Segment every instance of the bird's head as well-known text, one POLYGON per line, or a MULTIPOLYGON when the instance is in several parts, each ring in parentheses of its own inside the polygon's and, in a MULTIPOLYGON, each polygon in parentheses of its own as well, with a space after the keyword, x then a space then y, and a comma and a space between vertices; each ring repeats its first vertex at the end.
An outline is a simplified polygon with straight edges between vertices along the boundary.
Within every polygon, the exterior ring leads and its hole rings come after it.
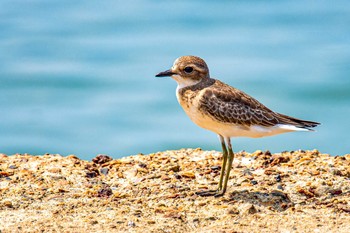
POLYGON ((194 56, 182 56, 175 60, 174 64, 170 69, 160 73, 155 76, 158 77, 162 77, 171 76, 178 84, 180 88, 197 84, 204 79, 209 79, 209 70, 207 65, 204 60, 198 57, 194 56))

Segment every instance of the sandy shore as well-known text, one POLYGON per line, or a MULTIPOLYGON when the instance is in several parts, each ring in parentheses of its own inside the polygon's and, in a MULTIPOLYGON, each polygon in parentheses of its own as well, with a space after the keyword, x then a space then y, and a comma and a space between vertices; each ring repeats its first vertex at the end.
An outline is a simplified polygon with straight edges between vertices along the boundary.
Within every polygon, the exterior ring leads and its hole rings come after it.
POLYGON ((103 155, 98 156, 91 161, 81 160, 74 156, 45 155, 41 156, 23 155, 0 155, 0 232, 180 232, 350 232, 350 155, 333 157, 327 154, 322 154, 317 151, 300 151, 275 154, 258 151, 252 154, 246 153, 237 153, 234 162, 234 168, 229 179, 228 192, 222 197, 199 197, 194 193, 199 189, 214 189, 218 181, 221 162, 221 153, 214 151, 203 151, 199 149, 187 149, 185 150, 160 152, 155 154, 130 156, 115 160, 103 155))

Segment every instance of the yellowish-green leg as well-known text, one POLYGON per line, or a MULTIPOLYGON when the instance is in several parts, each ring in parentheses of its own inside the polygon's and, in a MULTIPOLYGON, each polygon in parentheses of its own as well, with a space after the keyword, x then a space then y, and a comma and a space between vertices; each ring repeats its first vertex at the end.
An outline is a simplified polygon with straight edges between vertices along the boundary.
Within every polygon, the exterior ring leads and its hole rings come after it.
POLYGON ((225 194, 227 187, 228 180, 230 175, 230 171, 232 167, 232 165, 234 158, 234 154, 232 150, 232 146, 231 143, 230 138, 226 138, 228 146, 228 159, 227 166, 225 171, 224 184, 222 188, 219 192, 215 194, 215 197, 221 196, 225 194))
POLYGON ((223 160, 221 170, 219 183, 217 191, 223 190, 222 189, 223 177, 224 177, 226 165, 228 156, 224 138, 220 135, 219 136, 221 142, 222 148, 223 160))
POLYGON ((210 190, 200 191, 196 192, 197 195, 202 196, 215 196, 221 193, 222 189, 222 184, 223 184, 226 167, 228 158, 228 154, 227 149, 225 144, 225 140, 220 134, 219 136, 222 147, 223 158, 221 170, 219 182, 218 187, 216 190, 210 190))

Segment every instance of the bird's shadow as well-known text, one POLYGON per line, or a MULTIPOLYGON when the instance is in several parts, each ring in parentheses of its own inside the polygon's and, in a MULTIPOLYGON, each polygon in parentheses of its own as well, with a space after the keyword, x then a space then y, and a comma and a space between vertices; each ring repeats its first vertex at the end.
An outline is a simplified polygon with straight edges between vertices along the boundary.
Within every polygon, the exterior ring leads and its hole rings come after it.
POLYGON ((294 205, 290 198, 289 198, 287 194, 286 194, 281 191, 277 191, 277 190, 271 192, 265 191, 267 192, 257 191, 253 192, 246 190, 241 190, 239 191, 234 191, 230 193, 229 192, 229 197, 227 201, 232 202, 232 201, 236 202, 239 201, 252 204, 256 206, 266 207, 269 208, 274 211, 281 212, 286 210, 294 205))

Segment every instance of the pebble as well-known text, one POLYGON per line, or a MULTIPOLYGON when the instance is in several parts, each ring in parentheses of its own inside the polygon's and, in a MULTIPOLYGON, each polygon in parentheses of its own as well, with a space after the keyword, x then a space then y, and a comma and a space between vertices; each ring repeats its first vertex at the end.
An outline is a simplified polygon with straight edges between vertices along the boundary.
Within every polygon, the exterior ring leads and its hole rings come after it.
POLYGON ((108 174, 109 168, 105 167, 103 168, 101 168, 100 171, 101 174, 106 175, 108 174))
POLYGON ((258 184, 258 182, 254 180, 251 180, 251 184, 254 185, 258 184))
POLYGON ((3 205, 9 208, 13 208, 13 205, 11 201, 5 201, 4 200, 3 205))
POLYGON ((221 166, 215 165, 217 166, 211 166, 210 169, 214 171, 220 171, 221 170, 221 166))
POLYGON ((236 215, 240 213, 238 209, 235 207, 231 207, 233 208, 228 209, 227 213, 231 215, 236 215))
POLYGON ((147 165, 144 163, 140 163, 138 164, 140 168, 147 168, 147 165))
POLYGON ((342 194, 342 190, 340 189, 332 189, 334 190, 330 190, 330 194, 334 195, 338 195, 342 194))
POLYGON ((246 215, 253 214, 257 213, 257 210, 253 204, 247 203, 245 204, 243 204, 238 207, 239 214, 242 215, 246 215))
POLYGON ((281 178, 280 174, 278 174, 275 176, 275 180, 278 182, 281 182, 281 178))
POLYGON ((194 179, 195 178, 195 174, 193 172, 189 171, 184 171, 179 173, 182 177, 194 179))
POLYGON ((108 162, 112 160, 112 158, 111 157, 107 155, 100 154, 98 155, 94 158, 92 160, 93 163, 98 164, 103 164, 108 162))
POLYGON ((179 172, 180 170, 180 166, 178 165, 173 165, 169 167, 168 167, 167 171, 179 172))
POLYGON ((98 192, 97 196, 100 197, 108 197, 112 195, 113 193, 112 189, 109 187, 104 187, 106 188, 102 188, 98 190, 98 192))
POLYGON ((135 227, 137 225, 132 221, 128 221, 128 226, 131 227, 135 227))
POLYGON ((86 177, 89 178, 93 178, 98 176, 98 172, 97 174, 94 170, 93 172, 86 172, 86 177))
POLYGON ((161 178, 161 180, 166 181, 172 179, 167 175, 162 175, 161 178))

